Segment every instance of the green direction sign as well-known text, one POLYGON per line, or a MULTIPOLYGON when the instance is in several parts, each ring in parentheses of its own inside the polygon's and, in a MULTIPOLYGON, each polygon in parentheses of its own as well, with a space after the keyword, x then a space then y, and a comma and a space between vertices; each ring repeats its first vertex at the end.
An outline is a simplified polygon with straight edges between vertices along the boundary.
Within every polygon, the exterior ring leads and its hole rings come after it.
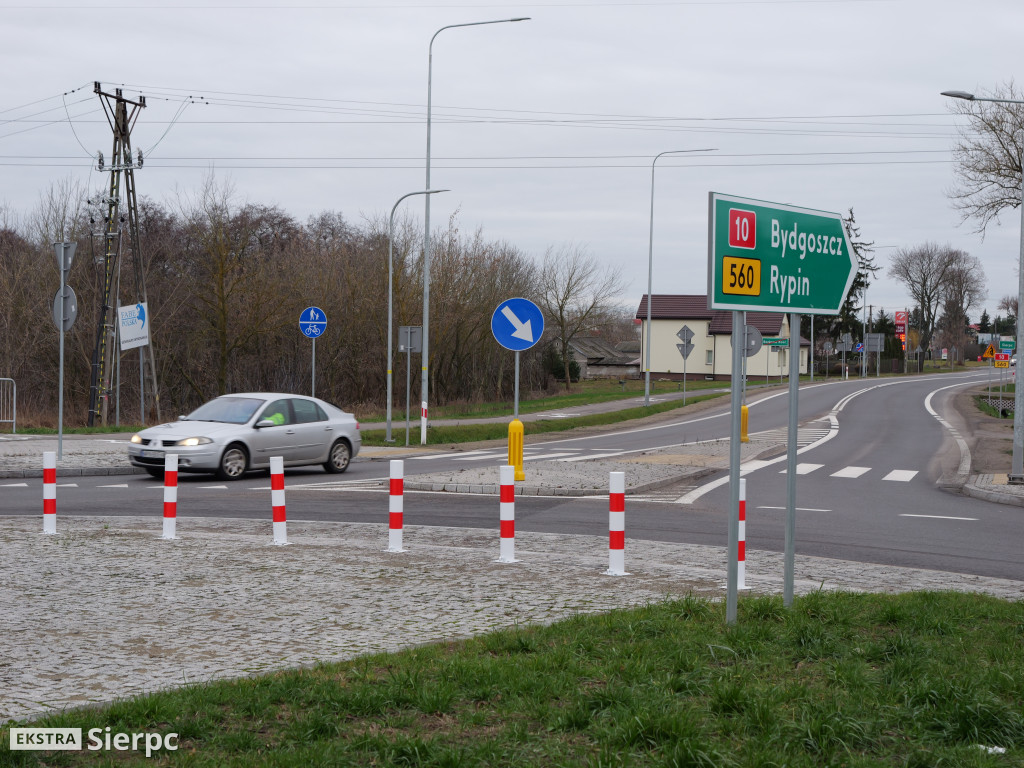
POLYGON ((804 314, 837 314, 854 280, 858 265, 857 260, 838 214, 731 196, 712 192, 709 197, 709 309, 785 312, 804 314))
POLYGON ((1013 350, 1015 347, 1015 342, 1011 340, 1007 341, 1002 341, 1002 339, 999 343, 999 348, 1002 350, 1013 350))
POLYGON ((762 340, 763 345, 767 347, 788 347, 790 342, 789 338, 771 337, 764 337, 762 340))

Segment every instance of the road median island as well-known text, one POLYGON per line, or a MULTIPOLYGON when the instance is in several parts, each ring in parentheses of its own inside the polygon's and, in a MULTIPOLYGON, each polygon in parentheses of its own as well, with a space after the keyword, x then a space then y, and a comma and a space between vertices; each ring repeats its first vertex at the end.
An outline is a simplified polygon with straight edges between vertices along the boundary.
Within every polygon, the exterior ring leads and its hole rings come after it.
MULTIPOLYGON (((794 764, 820 764, 859 755, 894 764, 910 753, 960 763, 977 744, 1019 751, 1024 743, 1021 654, 1014 652, 1022 584, 1003 580, 797 556, 794 609, 781 607, 782 554, 749 551, 747 575, 753 595, 741 600, 739 626, 726 627, 721 602, 725 565, 723 548, 626 540, 627 578, 606 577, 608 537, 517 532, 516 565, 497 565, 498 531, 407 526, 404 554, 384 553, 389 531, 383 511, 381 524, 291 522, 288 548, 271 547, 268 521, 185 519, 173 543, 157 538, 157 518, 67 517, 62 534, 40 542, 35 517, 6 519, 0 537, 8 566, 4 686, 0 687, 0 721, 48 715, 36 725, 179 733, 183 758, 217 764, 258 762, 276 750, 289 750, 296 765, 320 764, 329 753, 336 763, 398 765, 412 742, 421 756, 455 749, 463 765, 494 765, 496 752, 521 754, 524 764, 585 764, 599 750, 630 749, 637 765, 664 765, 665 751, 755 749, 766 726, 774 729, 761 764, 785 752, 794 764), (900 597, 855 594, 866 591, 927 591, 900 597), (934 592, 940 590, 994 595, 1008 602, 934 592)), ((95 754, 62 753, 61 765, 95 761, 95 754)))

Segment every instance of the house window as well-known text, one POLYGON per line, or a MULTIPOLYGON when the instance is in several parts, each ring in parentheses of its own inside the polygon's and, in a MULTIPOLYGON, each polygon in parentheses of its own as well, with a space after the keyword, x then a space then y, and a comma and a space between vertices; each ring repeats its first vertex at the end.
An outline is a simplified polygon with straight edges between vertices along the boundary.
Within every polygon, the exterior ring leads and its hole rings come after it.
POLYGON ((706 350, 706 365, 712 366, 714 361, 714 350, 706 350))

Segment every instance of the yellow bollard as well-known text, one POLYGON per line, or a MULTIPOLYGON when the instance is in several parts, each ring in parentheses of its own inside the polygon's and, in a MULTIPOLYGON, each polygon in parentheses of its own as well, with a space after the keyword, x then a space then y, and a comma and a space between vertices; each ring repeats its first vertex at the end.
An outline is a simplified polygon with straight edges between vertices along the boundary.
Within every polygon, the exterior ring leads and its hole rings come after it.
POLYGON ((519 481, 525 480, 525 474, 523 466, 524 434, 524 427, 522 422, 518 419, 514 419, 509 426, 508 453, 508 465, 514 467, 515 471, 514 476, 514 480, 519 481))
POLYGON ((741 409, 741 435, 740 439, 741 443, 749 443, 748 428, 748 406, 742 404, 741 409))

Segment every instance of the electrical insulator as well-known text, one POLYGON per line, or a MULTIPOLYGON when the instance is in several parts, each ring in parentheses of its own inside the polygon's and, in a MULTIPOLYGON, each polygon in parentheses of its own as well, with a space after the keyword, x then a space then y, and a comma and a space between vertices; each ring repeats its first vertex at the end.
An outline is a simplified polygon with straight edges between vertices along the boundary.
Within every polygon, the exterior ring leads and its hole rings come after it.
POLYGON ((143 165, 143 154, 140 148, 137 155, 138 161, 137 165, 140 169, 143 165))
POLYGON ((103 153, 101 151, 97 153, 98 155, 98 170, 103 171, 105 166, 103 153))

